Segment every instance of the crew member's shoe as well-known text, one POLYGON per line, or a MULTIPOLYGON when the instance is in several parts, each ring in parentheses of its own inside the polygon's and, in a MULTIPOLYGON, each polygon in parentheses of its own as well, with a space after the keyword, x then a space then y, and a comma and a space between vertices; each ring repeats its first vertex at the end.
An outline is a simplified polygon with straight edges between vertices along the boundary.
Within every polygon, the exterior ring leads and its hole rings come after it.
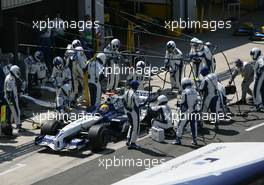
POLYGON ((240 99, 240 100, 235 103, 237 104, 247 104, 246 99, 242 98, 244 99, 240 99))
POLYGON ((262 108, 264 108, 260 105, 258 105, 256 106, 251 109, 251 111, 256 112, 261 111, 262 108))
POLYGON ((195 139, 193 139, 191 143, 193 145, 198 145, 197 140, 195 139))
POLYGON ((175 141, 172 142, 173 145, 182 145, 181 139, 177 137, 175 141))
POLYGON ((22 132, 26 130, 23 128, 22 127, 21 123, 19 126, 18 124, 16 128, 18 129, 18 132, 22 132))
POLYGON ((131 143, 128 147, 128 149, 133 149, 138 150, 140 147, 134 143, 131 143))

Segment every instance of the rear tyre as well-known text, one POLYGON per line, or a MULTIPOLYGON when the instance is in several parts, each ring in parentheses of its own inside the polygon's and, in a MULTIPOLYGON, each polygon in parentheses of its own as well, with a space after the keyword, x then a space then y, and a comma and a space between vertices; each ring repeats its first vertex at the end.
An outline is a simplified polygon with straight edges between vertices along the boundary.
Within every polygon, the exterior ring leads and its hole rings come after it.
POLYGON ((108 140, 107 135, 107 130, 104 125, 95 125, 91 127, 88 132, 88 139, 90 140, 90 144, 92 151, 99 151, 105 148, 107 144, 108 140))

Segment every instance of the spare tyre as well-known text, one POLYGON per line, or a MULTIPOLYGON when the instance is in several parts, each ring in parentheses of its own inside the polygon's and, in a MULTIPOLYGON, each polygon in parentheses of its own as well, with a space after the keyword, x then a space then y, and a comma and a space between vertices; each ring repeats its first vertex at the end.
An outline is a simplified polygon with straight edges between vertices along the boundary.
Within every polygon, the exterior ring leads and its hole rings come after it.
POLYGON ((90 144, 92 151, 99 151, 105 148, 107 144, 108 140, 107 135, 107 130, 105 126, 103 125, 95 125, 91 127, 88 132, 88 138, 90 142, 90 144))
POLYGON ((41 126, 40 134, 43 135, 56 135, 58 132, 61 124, 60 121, 56 120, 50 120, 48 121, 41 126))

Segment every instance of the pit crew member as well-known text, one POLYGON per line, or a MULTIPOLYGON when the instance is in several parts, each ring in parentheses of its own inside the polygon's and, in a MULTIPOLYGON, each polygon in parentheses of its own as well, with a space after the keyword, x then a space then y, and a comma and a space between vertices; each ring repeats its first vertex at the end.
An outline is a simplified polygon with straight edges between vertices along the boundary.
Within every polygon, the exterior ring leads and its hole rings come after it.
POLYGON ((182 52, 176 47, 176 43, 173 41, 169 41, 166 46, 166 50, 165 61, 164 61, 166 69, 170 72, 171 90, 176 89, 178 89, 180 92, 181 90, 181 84, 183 65, 183 61, 181 60, 182 56, 182 52))
POLYGON ((101 103, 102 90, 102 86, 101 84, 103 80, 105 80, 106 77, 105 76, 104 68, 106 57, 107 56, 103 53, 98 53, 95 60, 93 60, 89 61, 88 65, 87 65, 89 89, 91 101, 91 106, 99 106, 101 103))
POLYGON ((21 74, 20 69, 17 65, 13 65, 10 69, 10 71, 8 75, 6 77, 4 83, 4 92, 5 98, 11 111, 14 122, 15 123, 18 130, 19 131, 23 131, 22 124, 20 118, 20 110, 18 96, 18 91, 17 86, 18 88, 18 83, 20 80, 20 76, 21 74))
POLYGON ((107 89, 111 91, 111 90, 115 90, 118 86, 120 79, 120 70, 116 70, 119 68, 120 56, 119 54, 120 42, 118 39, 113 39, 109 45, 104 49, 104 53, 106 54, 106 65, 107 69, 106 69, 108 81, 107 85, 107 89))
POLYGON ((157 113, 158 117, 154 119, 152 119, 152 126, 154 127, 161 128, 165 130, 172 128, 172 113, 171 109, 168 104, 168 98, 164 95, 160 95, 157 100, 157 105, 153 107, 150 109, 156 113, 157 113))
POLYGON ((252 58, 256 63, 255 64, 255 79, 253 96, 253 100, 255 108, 252 110, 254 110, 258 111, 262 109, 264 104, 264 98, 263 94, 264 86, 264 58, 260 49, 258 48, 253 48, 250 53, 250 54, 252 58))
POLYGON ((241 74, 243 78, 242 85, 241 83, 242 96, 240 100, 236 103, 244 104, 242 103, 246 103, 246 95, 248 94, 251 96, 253 96, 253 93, 251 89, 250 90, 250 86, 254 80, 254 75, 251 74, 254 74, 254 69, 252 65, 250 63, 241 61, 242 60, 238 59, 234 62, 235 66, 235 67, 233 71, 229 81, 229 85, 231 85, 234 80, 237 76, 237 75, 241 74))
POLYGON ((190 123, 191 130, 192 136, 192 144, 197 145, 197 121, 195 118, 195 113, 197 113, 198 95, 198 93, 193 86, 193 84, 192 80, 188 78, 184 78, 181 83, 183 91, 181 95, 181 99, 178 105, 180 108, 181 118, 178 124, 176 135, 176 140, 171 144, 176 144, 181 145, 181 138, 185 128, 188 123, 190 123))

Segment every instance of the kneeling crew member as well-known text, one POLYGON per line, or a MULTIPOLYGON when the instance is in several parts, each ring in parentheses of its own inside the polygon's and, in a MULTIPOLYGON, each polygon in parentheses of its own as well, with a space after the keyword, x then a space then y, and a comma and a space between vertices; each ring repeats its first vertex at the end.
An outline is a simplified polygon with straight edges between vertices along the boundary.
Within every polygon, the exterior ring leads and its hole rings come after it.
POLYGON ((160 95, 157 100, 158 100, 158 105, 153 107, 151 107, 151 110, 158 114, 158 117, 156 119, 152 119, 152 126, 154 127, 161 128, 165 130, 171 128, 172 126, 172 113, 171 109, 168 105, 168 98, 164 95, 160 95))
POLYGON ((236 103, 242 103, 240 104, 246 103, 246 95, 248 94, 251 96, 253 96, 252 89, 251 91, 250 86, 254 80, 254 69, 252 65, 251 64, 247 62, 243 62, 239 59, 238 59, 234 62, 235 66, 234 70, 232 73, 231 77, 229 81, 230 86, 231 84, 237 76, 237 75, 241 74, 243 78, 242 85, 241 83, 242 96, 240 100, 236 103))

